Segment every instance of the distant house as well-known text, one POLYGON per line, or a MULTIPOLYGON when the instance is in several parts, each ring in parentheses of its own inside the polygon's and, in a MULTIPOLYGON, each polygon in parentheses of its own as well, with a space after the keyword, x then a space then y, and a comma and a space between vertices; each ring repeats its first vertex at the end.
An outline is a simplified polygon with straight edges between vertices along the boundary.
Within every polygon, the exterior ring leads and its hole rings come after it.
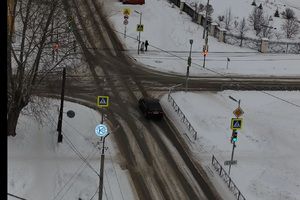
POLYGON ((145 2, 145 0, 122 0, 123 4, 144 4, 145 2))

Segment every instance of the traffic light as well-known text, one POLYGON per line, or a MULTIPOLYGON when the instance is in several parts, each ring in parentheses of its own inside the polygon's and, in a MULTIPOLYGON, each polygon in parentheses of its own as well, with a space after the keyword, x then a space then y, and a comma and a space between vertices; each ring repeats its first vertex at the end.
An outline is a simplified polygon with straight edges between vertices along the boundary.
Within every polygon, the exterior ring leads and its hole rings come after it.
POLYGON ((231 143, 236 142, 237 142, 237 136, 238 134, 236 130, 233 130, 232 133, 231 139, 231 143))

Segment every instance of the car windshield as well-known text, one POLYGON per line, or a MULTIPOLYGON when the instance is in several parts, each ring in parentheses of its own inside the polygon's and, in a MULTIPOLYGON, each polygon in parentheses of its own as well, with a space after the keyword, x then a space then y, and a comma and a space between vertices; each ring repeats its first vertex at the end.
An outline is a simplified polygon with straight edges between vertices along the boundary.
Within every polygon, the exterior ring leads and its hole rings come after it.
POLYGON ((161 110, 161 106, 160 106, 159 102, 148 102, 149 109, 154 110, 161 110))

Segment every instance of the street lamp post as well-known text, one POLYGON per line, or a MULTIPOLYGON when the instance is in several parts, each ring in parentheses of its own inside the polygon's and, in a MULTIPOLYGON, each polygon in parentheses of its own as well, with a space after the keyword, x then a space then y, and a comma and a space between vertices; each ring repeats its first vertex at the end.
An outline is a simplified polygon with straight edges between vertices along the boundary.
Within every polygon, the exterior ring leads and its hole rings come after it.
POLYGON ((185 92, 187 92, 188 84, 189 73, 189 69, 191 65, 191 55, 193 40, 191 39, 189 40, 190 44, 190 48, 188 60, 187 70, 185 84, 185 92))
MULTIPOLYGON (((138 41, 138 53, 139 55, 140 45, 140 35, 141 31, 137 31, 139 32, 138 41)), ((135 10, 133 11, 137 13, 140 15, 140 20, 139 24, 141 27, 142 13, 143 12, 139 12, 135 10)))

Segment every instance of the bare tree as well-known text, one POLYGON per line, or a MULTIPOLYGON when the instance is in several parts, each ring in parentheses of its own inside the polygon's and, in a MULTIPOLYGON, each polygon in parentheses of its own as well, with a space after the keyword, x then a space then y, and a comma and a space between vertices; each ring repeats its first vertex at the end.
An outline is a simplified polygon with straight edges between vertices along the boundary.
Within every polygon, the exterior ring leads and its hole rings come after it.
POLYGON ((57 0, 45 0, 41 1, 35 0, 15 0, 14 13, 16 42, 13 45, 9 39, 8 50, 11 54, 14 61, 15 65, 8 65, 8 87, 7 91, 8 95, 8 100, 7 105, 8 111, 7 115, 8 125, 7 135, 16 136, 16 128, 19 116, 23 108, 27 106, 34 91, 48 73, 59 66, 61 67, 68 62, 68 58, 73 54, 73 41, 69 43, 69 33, 65 30, 68 24, 62 8, 61 1, 57 0), (53 44, 57 47, 54 51, 53 44), (56 59, 52 56, 55 55, 56 59))
POLYGON ((255 7, 252 12, 249 16, 248 19, 250 23, 253 27, 256 32, 256 35, 258 35, 261 31, 262 26, 261 26, 263 19, 263 9, 261 9, 257 7, 255 7))
POLYGON ((294 37, 299 33, 300 29, 299 22, 298 23, 297 18, 292 18, 290 19, 286 19, 284 23, 283 23, 281 27, 284 32, 286 36, 286 38, 290 39, 294 37))
POLYGON ((283 38, 283 34, 282 31, 274 31, 274 34, 277 40, 281 40, 283 38))
POLYGON ((208 21, 211 22, 212 20, 212 14, 214 11, 213 7, 210 3, 207 7, 205 4, 205 10, 207 10, 208 14, 208 21))
POLYGON ((240 40, 240 46, 242 46, 242 44, 245 34, 249 29, 247 25, 246 20, 244 17, 240 22, 238 27, 240 40))
POLYGON ((285 12, 284 18, 288 19, 292 19, 296 17, 295 14, 295 13, 291 8, 287 8, 286 7, 285 12))
POLYGON ((226 10, 224 20, 225 25, 225 29, 230 30, 230 28, 232 20, 231 8, 230 8, 226 10))
POLYGON ((261 24, 261 31, 260 36, 266 38, 270 38, 272 35, 274 28, 271 23, 270 16, 266 15, 265 18, 264 16, 261 24))

